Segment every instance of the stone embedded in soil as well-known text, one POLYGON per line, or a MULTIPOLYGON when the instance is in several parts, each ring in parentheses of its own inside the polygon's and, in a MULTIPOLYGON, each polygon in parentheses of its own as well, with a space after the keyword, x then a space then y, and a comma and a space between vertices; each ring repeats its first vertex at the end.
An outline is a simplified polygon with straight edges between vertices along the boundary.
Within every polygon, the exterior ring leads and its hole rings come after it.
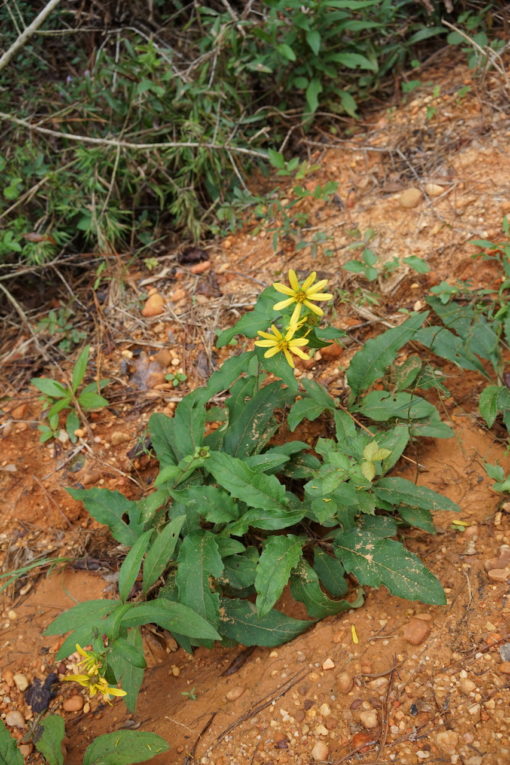
POLYGON ((76 694, 68 698, 63 701, 63 707, 64 711, 71 712, 76 712, 81 711, 84 705, 84 700, 82 696, 78 694, 76 694))
POLYGON ((173 302, 177 302, 186 298, 187 294, 186 290, 182 288, 178 288, 172 292, 170 296, 173 302))
POLYGON ((418 646, 424 642, 430 634, 431 630, 431 625, 430 623, 418 618, 414 618, 404 627, 403 634, 404 640, 412 645, 418 646))
POLYGON ((163 296, 156 292, 149 296, 141 312, 143 316, 148 318, 153 317, 159 315, 165 311, 165 302, 163 296))
POLYGON ((9 688, 13 686, 14 684, 14 673, 10 670, 8 669, 3 672, 2 676, 4 681, 9 688))
POLYGON ((484 567, 487 572, 493 569, 502 569, 510 566, 510 545, 501 545, 499 553, 497 557, 489 559, 484 562, 484 567))
POLYGON ((330 670, 334 669, 335 665, 334 661, 329 657, 323 662, 322 666, 322 670, 330 670))
POLYGON ((241 697, 244 693, 246 689, 242 686, 235 686, 228 691, 225 696, 228 701, 234 701, 241 697))
POLYGON ((459 688, 463 694, 467 695, 476 689, 476 683, 471 680, 467 678, 462 678, 459 683, 459 688))
POLYGON ((6 713, 5 722, 7 726, 12 727, 23 729, 25 726, 25 720, 22 714, 17 710, 12 710, 6 713))
POLYGON ((211 260, 206 260, 191 266, 190 271, 194 274, 200 274, 204 273, 210 269, 211 265, 211 260))
POLYGON ((329 755, 329 748, 327 744, 321 741, 317 741, 314 746, 311 752, 311 757, 316 761, 322 761, 327 759, 329 755))
POLYGON ((503 568, 498 568, 492 569, 487 572, 487 576, 491 581, 499 583, 504 583, 510 579, 510 566, 503 568))
POLYGON ((339 689, 342 693, 347 693, 351 691, 353 687, 354 682, 353 678, 349 673, 344 671, 339 673, 337 677, 337 685, 339 689))
POLYGON ((28 688, 29 682, 27 678, 24 674, 20 673, 16 673, 13 677, 14 682, 19 691, 23 692, 28 688))
POLYGON ((510 661, 505 661, 498 665, 498 671, 504 674, 510 675, 510 661))
POLYGON ((510 643, 505 643, 499 647, 499 653, 501 658, 503 662, 510 662, 510 643))
POLYGON ((439 196, 444 192, 444 188, 437 184, 431 183, 425 184, 425 190, 427 194, 431 197, 435 197, 439 196))
POLYGON ((400 194, 399 201, 401 206, 405 208, 413 208, 417 206, 420 202, 423 196, 421 191, 416 188, 412 187, 405 190, 400 194))
POLYGON ((121 431, 115 431, 109 436, 110 443, 115 446, 130 440, 130 435, 121 431))
POLYGON ((31 754, 33 750, 33 746, 30 742, 26 744, 22 744, 18 747, 20 752, 23 757, 27 757, 31 754))
POLYGON ((334 342, 327 346, 321 348, 321 356, 323 360, 330 361, 335 360, 339 358, 342 354, 344 350, 338 343, 334 342))
POLYGON ((442 752, 446 754, 455 754, 459 741, 459 735, 456 731, 448 730, 446 731, 442 731, 437 734, 435 738, 436 744, 440 750, 442 752))
POLYGON ((365 728, 370 729, 375 729, 378 725, 378 718, 376 710, 364 710, 359 713, 359 719, 361 723, 365 728))

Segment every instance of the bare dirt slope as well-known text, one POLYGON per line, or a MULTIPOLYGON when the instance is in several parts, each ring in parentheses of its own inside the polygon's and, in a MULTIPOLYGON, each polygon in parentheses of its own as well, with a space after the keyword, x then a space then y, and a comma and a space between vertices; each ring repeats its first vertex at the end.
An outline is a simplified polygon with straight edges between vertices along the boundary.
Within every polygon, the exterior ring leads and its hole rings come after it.
MULTIPOLYGON (((292 269, 320 272, 337 296, 330 319, 359 339, 400 321, 399 308, 421 308, 427 289, 443 280, 470 279, 474 287, 496 287, 501 275, 492 263, 472 259, 471 238, 500 238, 501 219, 510 211, 510 132, 505 87, 495 76, 475 81, 465 67, 447 62, 423 74, 424 86, 406 103, 377 115, 351 139, 330 148, 310 141, 311 159, 321 167, 307 183, 339 182, 337 197, 331 202, 303 201, 313 226, 303 236, 324 232, 329 240, 314 254, 285 238, 277 255, 272 248, 274 224, 249 219, 244 231, 207 250, 161 260, 161 272, 127 272, 97 308, 101 332, 94 345, 97 373, 115 380, 110 408, 94 415, 76 446, 65 443, 40 446, 36 429, 40 410, 32 390, 15 390, 16 368, 23 364, 30 337, 13 338, 3 357, 9 399, 3 424, 0 464, 0 538, 4 571, 15 569, 41 555, 70 557, 47 576, 23 576, 2 595, 0 713, 15 735, 29 737, 32 714, 23 697, 25 683, 68 668, 53 660, 60 641, 41 634, 57 613, 79 601, 112 593, 121 552, 65 491, 66 485, 103 486, 139 496, 157 469, 139 445, 151 411, 172 412, 183 389, 200 384, 224 355, 213 347, 215 327, 232 323, 263 287, 292 269), (404 266, 371 285, 339 269, 354 254, 348 245, 373 228, 370 246, 383 262, 416 254, 432 266, 429 274, 417 275, 404 266), (151 319, 141 314, 151 289, 163 298, 164 311, 151 319), (175 389, 164 375, 181 370, 189 380, 175 389), (380 294, 375 304, 367 291, 380 294)), ((279 763, 447 763, 467 765, 507 765, 510 761, 509 691, 510 687, 510 509, 491 488, 482 463, 510 464, 504 444, 484 428, 476 412, 481 379, 444 366, 452 397, 441 403, 444 418, 454 426, 455 439, 417 443, 405 475, 458 501, 465 532, 452 525, 453 513, 437 513, 437 536, 411 531, 406 542, 443 582, 448 596, 447 607, 430 607, 393 598, 385 590, 368 592, 365 607, 322 622, 288 645, 246 653, 239 647, 183 653, 168 635, 147 631, 145 638, 149 668, 136 715, 130 717, 120 701, 109 708, 88 700, 71 684, 64 686, 50 708, 66 715, 68 765, 76 765, 93 736, 122 727, 140 727, 163 735, 173 748, 152 761, 157 765, 275 765, 279 763)), ((344 370, 357 345, 320 354, 298 374, 312 375, 337 395, 342 391, 344 370)), ((28 741, 23 748, 28 764, 41 762, 28 741)), ((304 615, 285 595, 283 605, 296 616, 304 615)))

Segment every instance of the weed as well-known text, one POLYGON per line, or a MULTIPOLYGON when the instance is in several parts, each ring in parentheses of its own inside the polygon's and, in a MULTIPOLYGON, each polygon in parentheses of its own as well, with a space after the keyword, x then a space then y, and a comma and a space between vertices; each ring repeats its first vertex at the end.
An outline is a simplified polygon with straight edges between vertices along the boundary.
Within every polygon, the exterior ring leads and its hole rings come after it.
POLYGON ((90 351, 90 346, 86 346, 80 354, 74 366, 70 384, 66 385, 49 378, 32 378, 31 383, 42 395, 40 400, 46 408, 46 414, 47 424, 39 425, 40 435, 40 441, 44 442, 58 435, 59 430, 60 414, 67 412, 65 423, 65 428, 70 439, 74 443, 76 439, 75 431, 81 426, 80 417, 86 412, 107 406, 109 402, 97 392, 103 389, 110 381, 105 379, 81 387, 85 377, 90 351))
POLYGON ((58 344, 58 348, 64 353, 68 353, 72 350, 74 346, 80 344, 86 337, 87 333, 75 327, 72 321, 74 314, 73 310, 69 307, 63 307, 59 309, 53 309, 48 312, 47 316, 40 320, 36 326, 37 330, 51 336, 63 337, 58 344))

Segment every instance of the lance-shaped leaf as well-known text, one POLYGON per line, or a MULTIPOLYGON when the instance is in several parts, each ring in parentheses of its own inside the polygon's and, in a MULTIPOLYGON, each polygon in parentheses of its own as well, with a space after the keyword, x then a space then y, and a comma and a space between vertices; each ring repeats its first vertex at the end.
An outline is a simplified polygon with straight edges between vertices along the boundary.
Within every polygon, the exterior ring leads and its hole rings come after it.
POLYGON ((298 620, 273 609, 263 616, 257 613, 255 605, 247 600, 233 599, 222 599, 222 619, 219 626, 220 633, 227 638, 247 646, 255 645, 269 647, 280 645, 296 637, 315 623, 311 621, 298 620))
POLYGON ((119 492, 106 489, 95 488, 91 489, 66 489, 73 498, 83 503, 94 519, 108 526, 114 538, 122 544, 132 547, 143 531, 143 526, 140 509, 136 502, 131 501, 119 492), (123 519, 127 516, 129 524, 123 519))
POLYGON ((279 426, 274 415, 275 409, 284 407, 293 397, 292 393, 287 389, 282 388, 281 382, 274 382, 260 389, 251 399, 242 402, 242 406, 231 412, 228 428, 225 434, 223 442, 223 449, 230 455, 241 458, 260 452, 279 426))
POLYGON ((411 600, 417 600, 435 605, 446 605, 446 597, 439 581, 423 564, 418 557, 409 551, 400 543, 390 539, 382 539, 362 530, 352 529, 344 533, 338 534, 335 540, 335 551, 347 571, 355 575, 360 583, 374 587, 385 585, 392 594, 411 600))
POLYGON ((129 595, 139 573, 144 555, 150 542, 153 532, 151 528, 140 536, 134 544, 123 562, 119 572, 119 582, 118 584, 120 597, 122 601, 126 601, 129 595))
POLYGON ((211 624, 217 626, 219 619, 219 595, 211 589, 211 580, 220 577, 223 572, 223 564, 214 535, 207 531, 197 531, 188 535, 181 544, 177 561, 178 565, 176 579, 179 601, 193 609, 211 624))
MULTIPOLYGON (((317 574, 311 566, 302 559, 291 577, 290 584, 291 592, 294 598, 304 604, 310 617, 316 619, 321 619, 327 616, 351 609, 356 606, 346 600, 333 600, 327 596, 320 587, 319 578, 317 574)), ((363 602, 363 597, 360 604, 363 602)))
POLYGON ((126 638, 119 638, 113 643, 108 656, 108 662, 114 672, 116 681, 127 694, 123 699, 129 711, 134 712, 136 708, 136 702, 143 681, 145 664, 143 652, 143 639, 139 628, 129 629, 126 638))
POLYGON ((269 612, 280 596, 289 579, 290 573, 300 560, 302 548, 305 541, 302 537, 291 535, 269 537, 266 541, 257 566, 255 581, 255 588, 257 592, 256 608, 261 617, 269 612))
POLYGON ((390 503, 395 506, 402 505, 435 511, 440 510, 459 511, 460 509, 456 503, 444 496, 424 486, 418 486, 412 482, 402 478, 396 477, 386 477, 379 480, 374 488, 376 496, 386 502, 390 503))
POLYGON ((288 504, 285 489, 275 476, 266 475, 248 467, 243 461, 221 452, 212 452, 204 465, 205 469, 213 475, 214 479, 234 497, 243 500, 249 507, 267 509, 271 508, 283 510, 287 508, 288 504))
POLYGON ((134 763, 144 762, 169 749, 167 742, 155 733, 140 731, 121 730, 116 732, 98 736, 88 747, 83 758, 83 765, 130 765, 134 763))
POLYGON ((36 732, 33 738, 36 748, 44 757, 49 765, 64 765, 64 758, 62 750, 62 743, 65 736, 65 724, 63 718, 59 715, 49 715, 44 717, 36 728, 36 732))
POLYGON ((183 515, 175 518, 171 521, 159 532, 151 546, 147 552, 143 569, 143 592, 147 593, 150 588, 164 571, 172 557, 179 537, 179 534, 185 520, 185 516, 183 515))
POLYGON ((198 639, 211 640, 219 639, 218 631, 201 616, 184 604, 171 601, 165 598, 158 598, 151 601, 134 605, 122 618, 122 626, 127 627, 138 626, 153 623, 171 632, 198 639))

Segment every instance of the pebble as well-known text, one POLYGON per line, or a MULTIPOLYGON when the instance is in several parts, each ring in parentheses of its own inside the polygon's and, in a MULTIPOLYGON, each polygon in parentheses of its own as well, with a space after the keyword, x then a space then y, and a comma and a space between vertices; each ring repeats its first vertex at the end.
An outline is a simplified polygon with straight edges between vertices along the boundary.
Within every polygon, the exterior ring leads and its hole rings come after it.
POLYGON ((359 719, 361 723, 365 728, 370 729, 375 729, 378 725, 378 721, 377 712, 374 710, 369 710, 365 711, 361 711, 359 714, 359 719))
POLYGON ((330 706, 326 703, 324 703, 319 707, 319 712, 322 716, 327 717, 331 715, 331 710, 330 706))
POLYGON ((63 701, 63 707, 64 711, 71 712, 76 712, 81 711, 84 705, 84 700, 82 696, 78 694, 76 694, 68 698, 63 701))
POLYGON ((462 678, 459 683, 459 687, 462 693, 467 695, 476 689, 476 683, 466 678, 462 678))
POLYGON ((413 645, 417 646, 422 644, 428 637, 431 631, 431 625, 430 623, 418 618, 414 618, 404 627, 403 634, 404 640, 413 645))
POLYGON ((22 744, 19 746, 19 750, 21 754, 23 757, 27 757, 32 753, 33 749, 33 745, 30 743, 25 743, 27 744, 22 744))
POLYGON ((486 560, 484 563, 484 568, 488 571, 492 569, 500 569, 505 568, 510 565, 510 545, 501 545, 498 556, 494 558, 486 560))
POLYGON ((12 687, 14 684, 14 675, 12 671, 8 669, 3 671, 3 679, 6 684, 8 687, 12 687))
POLYGON ((27 678, 24 674, 20 673, 15 673, 13 677, 14 682, 19 691, 23 692, 28 688, 29 682, 27 678))
POLYGON ((183 299, 187 296, 187 291, 182 288, 178 288, 172 292, 170 296, 173 302, 177 302, 183 299))
POLYGON ((332 659, 328 657, 323 663, 322 665, 322 669, 325 670, 330 670, 334 668, 335 668, 335 664, 333 660, 332 659))
POLYGON ((492 581, 500 583, 503 583, 510 579, 510 566, 503 568, 490 569, 487 573, 488 578, 492 581))
POLYGON ((405 190, 400 194, 399 201, 401 206, 405 208, 414 208, 419 204, 422 199, 422 192, 416 188, 412 187, 405 190))
POLYGON ((312 758, 316 761, 322 761, 327 759, 329 755, 329 747, 325 742, 321 741, 317 741, 314 746, 311 752, 312 758))
POLYGON ((228 701, 234 701, 241 697, 244 693, 246 689, 242 686, 235 686, 228 691, 225 696, 228 701))
POLYGON ((142 310, 142 315, 145 317, 153 317, 159 315, 165 311, 165 302, 163 296, 157 292, 155 292, 149 296, 142 310))
POLYGON ((338 343, 334 342, 329 345, 322 348, 321 351, 321 358, 327 361, 337 360, 342 354, 344 350, 342 346, 338 343))
POLYGON ((114 431, 110 436, 109 440, 112 445, 115 446, 125 442, 129 440, 130 438, 129 434, 125 433, 121 431, 114 431))
POLYGON ((344 693, 348 693, 352 690, 354 682, 353 678, 348 672, 344 671, 339 674, 337 678, 337 685, 340 691, 344 693))
POLYGON ((499 653, 501 658, 503 662, 510 662, 510 643, 505 643, 499 647, 499 653))
POLYGON ((10 416, 17 420, 22 419, 24 418, 27 410, 27 404, 23 403, 14 408, 10 413, 10 416))
POLYGON ((211 266, 211 260, 207 260, 198 263, 192 266, 189 270, 194 274, 200 274, 204 273, 209 270, 211 266))
POLYGON ((372 690, 377 690, 382 691, 388 686, 389 682, 389 677, 380 677, 374 679, 367 683, 367 687, 372 690))
POLYGON ((444 192, 444 188, 437 184, 431 183, 425 184, 425 190, 427 194, 431 197, 435 197, 439 196, 444 192))
POLYGON ((501 673, 505 674, 510 675, 510 661, 506 661, 499 664, 498 669, 501 673))
POLYGON ((22 729, 25 727, 25 720, 23 716, 20 712, 16 710, 11 711, 7 712, 5 719, 6 725, 10 727, 14 727, 22 729))
POLYGON ((446 754, 455 754, 459 743, 459 735, 454 731, 448 730, 446 731, 442 731, 437 734, 435 738, 436 744, 441 751, 446 754))

